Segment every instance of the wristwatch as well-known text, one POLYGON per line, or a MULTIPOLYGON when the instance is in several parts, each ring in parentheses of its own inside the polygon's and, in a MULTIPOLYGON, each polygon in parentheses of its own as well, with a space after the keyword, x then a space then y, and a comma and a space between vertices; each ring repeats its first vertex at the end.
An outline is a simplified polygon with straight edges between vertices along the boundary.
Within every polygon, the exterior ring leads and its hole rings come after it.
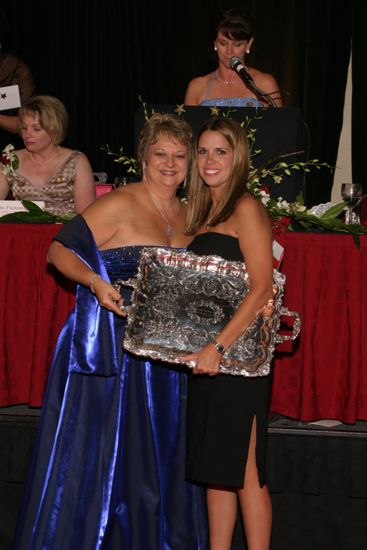
POLYGON ((225 353, 225 349, 224 346, 215 339, 213 339, 211 343, 212 343, 217 351, 222 355, 225 353))

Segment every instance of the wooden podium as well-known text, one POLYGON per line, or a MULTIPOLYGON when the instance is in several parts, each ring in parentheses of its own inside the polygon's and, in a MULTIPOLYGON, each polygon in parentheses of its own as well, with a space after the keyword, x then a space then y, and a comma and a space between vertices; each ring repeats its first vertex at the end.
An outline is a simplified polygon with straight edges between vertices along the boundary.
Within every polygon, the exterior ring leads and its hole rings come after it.
MULTIPOLYGON (((250 107, 235 108, 218 108, 220 116, 228 116, 244 124, 248 127, 256 130, 255 149, 262 151, 257 155, 253 156, 252 162, 255 167, 259 167, 269 160, 277 157, 282 154, 291 154, 285 159, 288 163, 305 160, 304 145, 304 129, 300 112, 298 108, 288 107, 273 109, 266 108, 262 109, 250 107)), ((295 201, 296 197, 303 189, 304 174, 300 171, 292 171, 290 176, 284 175, 282 183, 277 186, 270 177, 264 181, 273 197, 282 197, 289 202, 295 201)), ((195 133, 199 130, 203 123, 213 117, 212 107, 192 106, 185 106, 181 116, 191 125, 195 133)), ((145 121, 143 108, 141 105, 135 115, 135 124, 134 143, 136 152, 140 130, 145 121)), ((178 105, 164 105, 150 104, 146 106, 148 112, 175 113, 178 105)))

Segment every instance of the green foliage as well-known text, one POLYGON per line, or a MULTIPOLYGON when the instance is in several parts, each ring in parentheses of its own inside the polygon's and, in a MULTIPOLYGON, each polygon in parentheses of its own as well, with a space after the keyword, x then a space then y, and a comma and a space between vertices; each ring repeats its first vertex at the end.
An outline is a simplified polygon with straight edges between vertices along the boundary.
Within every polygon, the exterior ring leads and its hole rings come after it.
POLYGON ((21 200, 22 204, 28 210, 19 212, 14 212, 0 217, 0 222, 7 223, 11 222, 16 223, 65 223, 71 219, 76 215, 71 213, 61 216, 55 215, 47 212, 31 201, 27 200, 21 200))
MULTIPOLYGON (((271 219, 276 223, 283 218, 289 219, 288 230, 293 231, 300 227, 307 230, 347 233, 352 234, 358 245, 358 235, 367 234, 367 227, 358 225, 346 225, 342 219, 345 208, 345 202, 330 206, 321 216, 317 216, 309 209, 305 207, 302 195, 298 196, 294 202, 289 203, 281 198, 275 199, 270 196, 266 188, 266 182, 270 180, 279 185, 294 172, 310 173, 312 170, 333 169, 328 163, 313 159, 307 161, 287 162, 288 158, 303 154, 303 151, 296 151, 283 154, 268 160, 262 166, 255 168, 253 164, 254 158, 261 153, 261 149, 256 147, 256 130, 253 126, 253 122, 262 118, 263 108, 255 109, 252 117, 246 115, 241 124, 249 140, 250 160, 250 170, 247 185, 249 190, 260 199, 265 206, 271 219)), ((134 158, 125 156, 121 147, 119 153, 113 153, 107 145, 101 148, 109 155, 115 157, 114 161, 128 167, 127 172, 139 176, 138 162, 134 158)), ((237 110, 229 107, 224 109, 211 106, 210 111, 213 117, 229 117, 237 110)), ((139 96, 143 109, 145 121, 154 114, 154 109, 149 113, 146 102, 139 96)), ((177 105, 175 111, 178 116, 184 117, 185 111, 185 105, 177 105)), ((181 187, 178 192, 181 199, 186 199, 186 187, 181 187)))
POLYGON ((113 160, 115 162, 121 164, 126 168, 125 171, 128 174, 136 176, 140 176, 140 171, 139 162, 135 158, 127 156, 123 154, 123 147, 120 148, 118 153, 113 152, 110 148, 108 144, 101 146, 101 150, 106 152, 110 156, 114 157, 113 160))

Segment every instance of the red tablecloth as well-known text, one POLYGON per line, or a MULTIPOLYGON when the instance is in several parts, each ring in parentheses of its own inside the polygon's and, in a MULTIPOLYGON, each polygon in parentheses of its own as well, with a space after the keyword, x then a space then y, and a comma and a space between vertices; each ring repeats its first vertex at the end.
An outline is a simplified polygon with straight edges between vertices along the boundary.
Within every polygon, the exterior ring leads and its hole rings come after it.
MULTIPOLYGON (((367 238, 362 236, 360 251, 350 236, 301 233, 287 233, 276 238, 286 249, 281 269, 287 276, 285 304, 289 309, 298 311, 302 319, 301 335, 295 343, 279 346, 275 361, 271 410, 280 414, 306 421, 322 418, 336 418, 348 423, 367 419, 367 323, 365 313, 367 309, 367 238)), ((74 303, 74 287, 46 263, 46 254, 50 242, 61 226, 54 225, 0 224, 1 254, 0 279, 0 406, 22 403, 40 406, 58 333, 74 303)))
POLYGON ((280 353, 281 349, 291 349, 285 344, 279 346, 275 363, 271 410, 290 417, 308 421, 323 418, 335 418, 347 423, 353 423, 358 419, 367 421, 367 237, 360 238, 360 251, 349 235, 288 233, 276 238, 286 249, 281 269, 287 276, 285 304, 290 310, 298 310, 302 319, 301 335, 293 345, 293 353, 280 353))
POLYGON ((61 225, 15 224, 0 224, 0 240, 1 244, 0 267, 0 405, 5 406, 14 404, 25 403, 36 406, 41 405, 46 381, 58 334, 75 301, 74 285, 61 276, 55 269, 46 263, 46 254, 52 238, 60 229, 61 225))

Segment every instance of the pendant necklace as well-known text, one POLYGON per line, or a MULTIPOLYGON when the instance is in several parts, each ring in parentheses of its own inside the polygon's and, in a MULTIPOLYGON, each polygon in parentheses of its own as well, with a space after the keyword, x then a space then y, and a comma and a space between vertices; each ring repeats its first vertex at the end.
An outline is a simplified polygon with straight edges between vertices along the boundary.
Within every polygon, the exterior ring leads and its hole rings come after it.
POLYGON ((236 82, 236 80, 225 80, 220 77, 219 74, 218 70, 217 69, 215 79, 227 85, 232 84, 236 82))
POLYGON ((146 190, 150 198, 153 205, 156 209, 164 221, 166 222, 167 226, 167 234, 170 241, 174 235, 174 231, 172 225, 163 211, 154 200, 152 192, 149 190, 144 180, 142 183, 146 190))

